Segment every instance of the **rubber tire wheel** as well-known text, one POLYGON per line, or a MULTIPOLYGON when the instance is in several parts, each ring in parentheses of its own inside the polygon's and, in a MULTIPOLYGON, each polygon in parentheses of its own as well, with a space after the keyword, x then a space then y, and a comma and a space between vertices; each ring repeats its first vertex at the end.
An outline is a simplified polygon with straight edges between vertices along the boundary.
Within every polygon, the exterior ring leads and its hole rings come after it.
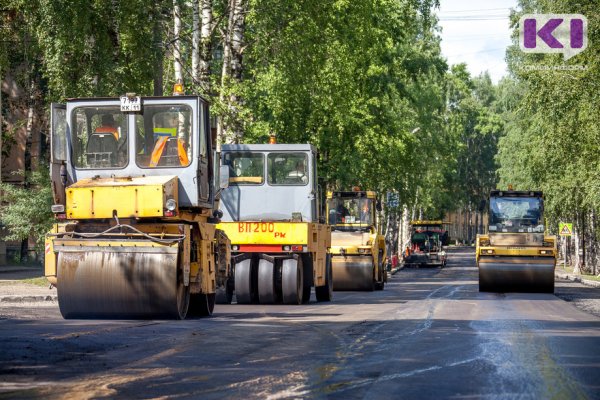
POLYGON ((226 287, 217 289, 216 298, 216 304, 231 304, 233 299, 233 289, 229 279, 225 282, 225 286, 226 287))
POLYGON ((198 317, 202 317, 211 316, 213 313, 216 300, 216 293, 210 294, 192 294, 190 297, 190 304, 188 312, 188 316, 198 317))
POLYGON ((275 283, 275 265, 271 262, 265 259, 260 259, 258 267, 258 296, 260 304, 273 304, 277 299, 275 283))
POLYGON ((331 255, 328 254, 326 258, 326 282, 324 286, 315 287, 316 298, 318 302, 328 302, 332 300, 333 296, 333 289, 332 270, 331 255))
POLYGON ((302 304, 303 286, 303 277, 302 258, 292 259, 283 259, 282 266, 282 300, 284 304, 302 304))
POLYGON ((237 304, 250 304, 254 302, 256 295, 256 288, 254 280, 253 268, 252 259, 247 259, 240 262, 235 265, 235 291, 237 304))

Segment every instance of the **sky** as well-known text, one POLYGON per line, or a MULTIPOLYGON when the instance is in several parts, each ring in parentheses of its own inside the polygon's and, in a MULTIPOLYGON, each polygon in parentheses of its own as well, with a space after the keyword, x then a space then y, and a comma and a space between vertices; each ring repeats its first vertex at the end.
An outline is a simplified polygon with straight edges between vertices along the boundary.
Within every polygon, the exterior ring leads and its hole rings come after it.
POLYGON ((466 63, 472 76, 476 76, 487 70, 491 77, 493 82, 497 83, 502 77, 508 74, 505 58, 505 50, 511 43, 510 37, 509 18, 510 9, 517 7, 517 0, 489 0, 483 1, 461 0, 440 0, 440 9, 436 12, 442 29, 441 36, 442 40, 441 45, 442 53, 448 61, 449 66, 463 62, 466 63))

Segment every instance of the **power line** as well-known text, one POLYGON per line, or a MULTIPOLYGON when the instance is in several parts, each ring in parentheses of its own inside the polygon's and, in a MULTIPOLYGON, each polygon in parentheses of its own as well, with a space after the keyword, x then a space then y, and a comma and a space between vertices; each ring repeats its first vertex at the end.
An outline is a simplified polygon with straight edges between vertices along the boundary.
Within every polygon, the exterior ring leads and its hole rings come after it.
POLYGON ((467 16, 465 17, 452 17, 440 18, 439 21, 479 21, 500 20, 507 20, 510 18, 507 16, 497 16, 483 17, 467 16))
POLYGON ((454 54, 446 55, 446 57, 458 57, 467 55, 471 55, 483 53, 493 52, 501 50, 506 50, 506 47, 501 47, 503 48, 487 49, 474 52, 458 54, 454 54))
POLYGON ((443 14, 444 13, 455 13, 474 12, 487 11, 506 10, 510 10, 510 7, 504 7, 502 8, 498 8, 480 9, 460 10, 452 10, 440 12, 443 14))

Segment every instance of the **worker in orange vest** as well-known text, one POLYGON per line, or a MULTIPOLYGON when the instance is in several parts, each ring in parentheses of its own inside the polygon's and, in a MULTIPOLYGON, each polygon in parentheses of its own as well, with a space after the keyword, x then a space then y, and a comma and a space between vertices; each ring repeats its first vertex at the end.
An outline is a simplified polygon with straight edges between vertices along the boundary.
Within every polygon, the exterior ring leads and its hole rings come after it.
POLYGON ((102 125, 95 129, 95 133, 110 133, 114 135, 115 139, 119 140, 119 133, 118 128, 114 119, 111 114, 104 114, 101 119, 102 125))

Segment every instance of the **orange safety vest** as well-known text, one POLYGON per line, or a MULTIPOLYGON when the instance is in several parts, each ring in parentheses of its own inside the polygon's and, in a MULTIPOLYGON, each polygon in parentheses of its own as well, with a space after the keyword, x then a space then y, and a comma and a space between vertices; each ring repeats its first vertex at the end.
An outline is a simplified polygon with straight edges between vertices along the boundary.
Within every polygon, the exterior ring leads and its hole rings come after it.
MULTIPOLYGON (((148 167, 155 167, 157 166, 168 141, 169 137, 165 136, 160 136, 157 141, 154 148, 152 153, 150 162, 148 167)), ((177 139, 177 148, 179 161, 181 166, 189 165, 189 160, 186 152, 183 146, 181 139, 177 139)))
POLYGON ((109 126, 101 126, 95 129, 95 133, 112 133, 117 140, 119 139, 119 135, 118 131, 115 127, 109 126))

